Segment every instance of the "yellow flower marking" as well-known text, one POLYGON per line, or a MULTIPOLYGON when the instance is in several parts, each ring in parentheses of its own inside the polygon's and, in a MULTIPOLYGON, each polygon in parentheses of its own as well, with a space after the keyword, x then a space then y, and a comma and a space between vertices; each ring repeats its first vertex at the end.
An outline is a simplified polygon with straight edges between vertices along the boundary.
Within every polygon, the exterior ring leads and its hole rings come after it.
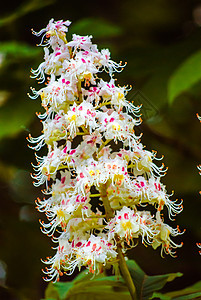
POLYGON ((65 214, 63 210, 59 209, 58 211, 57 209, 57 217, 62 218, 66 217, 65 216, 65 214))
POLYGON ((125 222, 121 222, 123 223, 121 224, 124 230, 126 231, 127 230, 131 230, 132 229, 132 225, 130 221, 131 220, 125 222))
POLYGON ((115 131, 120 131, 121 127, 119 124, 113 124, 112 127, 115 131))
POLYGON ((68 120, 71 121, 69 122, 76 121, 77 115, 75 114, 70 115, 72 116, 68 116, 68 120))
POLYGON ((94 176, 95 174, 96 173, 92 170, 90 170, 89 173, 91 176, 94 176))

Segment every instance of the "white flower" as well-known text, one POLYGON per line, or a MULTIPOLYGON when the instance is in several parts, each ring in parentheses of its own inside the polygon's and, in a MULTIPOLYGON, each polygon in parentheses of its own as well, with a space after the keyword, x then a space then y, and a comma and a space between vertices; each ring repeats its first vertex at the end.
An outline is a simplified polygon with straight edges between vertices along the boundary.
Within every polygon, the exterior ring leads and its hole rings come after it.
POLYGON ((68 21, 59 20, 61 21, 54 21, 53 17, 49 22, 46 28, 43 29, 38 32, 34 32, 36 31, 32 30, 32 33, 37 36, 39 36, 42 34, 43 34, 42 39, 40 44, 41 46, 45 37, 49 38, 45 45, 46 45, 50 44, 53 49, 58 43, 62 44, 67 41, 66 40, 65 38, 65 34, 68 30, 68 26, 72 23, 71 22, 67 20, 68 21))
POLYGON ((163 252, 167 254, 169 254, 174 257, 175 255, 175 249, 179 247, 182 247, 183 243, 179 244, 177 244, 171 240, 170 235, 175 236, 183 234, 185 232, 181 232, 178 227, 175 229, 174 229, 168 225, 163 223, 160 216, 160 212, 157 212, 156 216, 158 231, 158 235, 156 236, 152 245, 152 246, 155 250, 158 246, 161 246, 161 255, 163 255, 163 252))
POLYGON ((91 34, 90 36, 82 36, 74 34, 73 33, 72 40, 72 41, 67 44, 68 46, 73 47, 74 47, 75 50, 77 50, 77 48, 87 51, 90 51, 90 49, 92 45, 91 38, 92 38, 91 34))
POLYGON ((142 237, 142 243, 152 244, 153 240, 153 239, 157 233, 157 232, 154 225, 154 221, 150 214, 150 212, 137 212, 129 208, 124 206, 120 211, 118 211, 114 219, 112 219, 108 225, 109 229, 112 234, 118 234, 120 237, 125 239, 127 243, 132 245, 132 241, 140 236, 142 237))

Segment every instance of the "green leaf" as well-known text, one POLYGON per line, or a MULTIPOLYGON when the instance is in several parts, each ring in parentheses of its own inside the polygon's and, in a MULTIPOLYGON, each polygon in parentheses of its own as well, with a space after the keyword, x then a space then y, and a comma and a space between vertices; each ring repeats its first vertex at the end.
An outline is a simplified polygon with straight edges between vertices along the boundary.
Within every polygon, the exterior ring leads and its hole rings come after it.
POLYGON ((76 276, 76 277, 73 281, 74 285, 80 285, 78 284, 85 285, 87 281, 87 284, 88 286, 93 285, 91 286, 105 285, 116 286, 120 287, 120 285, 121 285, 127 288, 125 285, 125 283, 122 277, 118 276, 107 276, 103 273, 99 274, 94 277, 95 276, 87 271, 89 270, 84 270, 76 276))
POLYGON ((80 280, 80 276, 73 281, 74 285, 71 290, 70 289, 68 295, 67 299, 82 299, 82 295, 87 295, 85 296, 89 298, 87 299, 92 299, 92 295, 94 295, 96 299, 123 299, 120 297, 126 297, 125 299, 131 300, 130 299, 130 295, 123 279, 116 276, 105 276, 102 274, 100 274, 93 279, 92 280, 93 275, 85 273, 85 279, 84 279, 83 275, 81 279, 80 280), (90 275, 91 279, 87 276, 86 275, 90 275))
POLYGON ((45 299, 53 298, 53 299, 57 300, 61 300, 66 299, 67 295, 68 292, 71 287, 72 289, 73 283, 74 282, 59 282, 55 283, 50 283, 47 288, 45 292, 45 299))
MULTIPOLYGON (((154 293, 152 298, 151 299, 169 300, 184 300, 199 299, 201 298, 200 295, 201 297, 201 292, 193 293, 185 295, 182 296, 182 295, 174 297, 173 294, 175 293, 173 292, 168 294, 154 293), (170 295, 171 293, 171 297, 170 295)), ((182 290, 181 291, 177 291, 182 294, 182 290)))
POLYGON ((160 293, 154 292, 151 298, 152 299, 168 300, 170 300, 172 299, 168 296, 164 294, 160 293))
POLYGON ((177 277, 179 277, 183 275, 180 273, 173 273, 161 275, 152 276, 148 276, 137 264, 135 261, 131 260, 130 259, 127 263, 129 270, 135 286, 136 288, 138 299, 143 300, 150 299, 155 291, 157 291, 163 288, 166 283, 172 281, 177 277))
POLYGON ((120 300, 122 299, 127 300, 131 300, 130 295, 124 281, 121 277, 113 276, 106 276, 103 274, 98 274, 93 280, 93 274, 88 274, 87 271, 83 271, 71 282, 62 283, 64 282, 53 283, 49 284, 45 294, 46 299, 54 297, 55 300, 82 300, 86 299, 86 300, 90 299, 103 300, 101 299, 108 300, 120 300))
POLYGON ((66 300, 87 300, 91 299, 102 300, 123 300, 121 299, 127 300, 131 300, 130 294, 128 293, 116 293, 108 291, 103 286, 102 289, 91 291, 93 290, 83 291, 77 291, 77 294, 70 295, 66 300))
POLYGON ((195 298, 200 299, 201 297, 201 281, 198 282, 191 286, 181 290, 168 293, 165 294, 165 296, 169 296, 171 300, 184 300, 197 299, 195 298))
POLYGON ((66 300, 82 300, 86 299, 86 300, 90 299, 103 300, 101 299, 108 300, 123 300, 121 299, 127 300, 131 300, 131 297, 128 291, 124 292, 121 292, 121 291, 117 289, 117 290, 114 289, 110 286, 105 286, 103 281, 103 283, 101 286, 97 287, 98 286, 93 286, 87 287, 87 285, 84 287, 70 290, 67 296, 66 300))
POLYGON ((109 38, 118 36, 122 34, 122 29, 121 27, 109 22, 106 20, 98 18, 85 18, 71 25, 70 29, 69 27, 69 32, 72 33, 76 32, 76 34, 85 35, 92 35, 96 38, 109 38))
POLYGON ((196 83, 200 80, 201 80, 201 51, 198 51, 186 59, 176 70, 171 76, 169 80, 168 87, 168 98, 170 103, 172 103, 177 96, 183 92, 184 92, 188 90, 196 83))
MULTIPOLYGON (((83 281, 87 281, 91 279, 93 276, 93 274, 89 273, 88 270, 83 270, 85 271, 80 272, 75 278, 73 281, 74 285, 75 284, 79 283, 83 281)), ((96 275, 98 276, 102 275, 101 273, 100 275, 96 275)))
MULTIPOLYGON (((45 299, 54 297, 55 300, 86 300, 90 299, 103 300, 120 300, 122 299, 127 300, 131 300, 131 297, 129 293, 126 285, 122 277, 118 276, 105 276, 104 274, 100 274, 93 278, 93 275, 88 273, 87 271, 83 271, 71 282, 61 283, 63 282, 56 283, 54 284, 50 283, 47 290, 46 289, 45 299)), ((171 281, 178 277, 183 275, 180 273, 175 273, 153 276, 149 276, 132 260, 128 260, 127 264, 133 280, 136 287, 138 300, 144 300, 153 298, 159 296, 158 298, 162 300, 169 300, 173 299, 168 294, 154 293, 162 288, 166 283, 171 281)))

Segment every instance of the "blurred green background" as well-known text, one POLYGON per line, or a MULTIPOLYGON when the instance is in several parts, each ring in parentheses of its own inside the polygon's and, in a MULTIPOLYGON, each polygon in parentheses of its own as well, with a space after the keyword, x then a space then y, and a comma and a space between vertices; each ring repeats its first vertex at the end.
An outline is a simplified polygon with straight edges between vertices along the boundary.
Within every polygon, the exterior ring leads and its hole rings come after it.
POLYGON ((38 218, 46 218, 35 211, 34 201, 40 194, 40 189, 34 188, 30 177, 31 163, 34 159, 34 152, 27 147, 26 137, 31 132, 34 137, 40 135, 41 125, 34 113, 40 110, 40 100, 33 101, 26 96, 30 86, 40 89, 36 82, 30 78, 30 67, 36 68, 43 59, 43 50, 34 46, 41 40, 31 35, 31 28, 37 31, 46 26, 50 18, 72 20, 68 37, 69 41, 72 33, 93 35, 93 42, 98 44, 99 49, 109 48, 115 61, 128 61, 125 70, 117 76, 119 85, 130 84, 133 88, 127 99, 143 104, 142 113, 143 123, 139 129, 143 134, 142 141, 149 150, 157 150, 159 156, 164 155, 164 163, 169 169, 167 175, 162 180, 170 194, 174 189, 174 198, 184 199, 184 210, 171 225, 175 227, 178 223, 182 230, 186 228, 185 234, 177 239, 178 242, 184 241, 184 246, 177 251, 178 257, 174 259, 170 257, 161 258, 160 251, 139 245, 128 254, 129 258, 134 258, 144 271, 150 275, 181 271, 183 276, 166 286, 166 290, 181 289, 201 279, 201 260, 196 243, 201 241, 201 197, 198 192, 201 188, 201 178, 196 166, 201 162, 201 125, 195 114, 201 112, 201 1, 157 0, 125 1, 96 1, 32 0, 27 1, 5 2, 1 5, 0 22, 0 186, 1 198, 0 221, 0 299, 38 300, 43 297, 47 284, 43 282, 41 269, 43 265, 40 260, 53 253, 51 249, 52 242, 40 232, 38 218))

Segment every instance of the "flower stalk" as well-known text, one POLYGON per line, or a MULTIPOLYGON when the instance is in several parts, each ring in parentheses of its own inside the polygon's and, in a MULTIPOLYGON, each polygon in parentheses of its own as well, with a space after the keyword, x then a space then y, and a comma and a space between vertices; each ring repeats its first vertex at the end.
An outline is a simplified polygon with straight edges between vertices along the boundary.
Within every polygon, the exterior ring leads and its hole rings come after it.
POLYGON ((104 206, 107 223, 108 222, 114 217, 114 211, 112 209, 108 200, 107 189, 107 184, 102 184, 100 188, 100 196, 102 200, 104 206))
POLYGON ((117 243, 117 249, 119 261, 119 266, 122 276, 123 277, 125 281, 131 296, 132 300, 137 300, 136 291, 136 289, 133 281, 129 271, 123 254, 122 251, 120 243, 117 243))
MULTIPOLYGON (((122 252, 121 241, 118 235, 116 233, 115 238, 117 244, 118 262, 118 263, 122 276, 124 279, 130 293, 132 300, 136 300, 136 289, 134 284, 127 266, 126 263, 124 256, 122 252)), ((108 199, 106 191, 107 190, 107 186, 108 185, 104 184, 101 189, 102 191, 101 196, 105 210, 106 216, 106 220, 109 222, 114 216, 114 212, 113 212, 109 202, 108 199)))

